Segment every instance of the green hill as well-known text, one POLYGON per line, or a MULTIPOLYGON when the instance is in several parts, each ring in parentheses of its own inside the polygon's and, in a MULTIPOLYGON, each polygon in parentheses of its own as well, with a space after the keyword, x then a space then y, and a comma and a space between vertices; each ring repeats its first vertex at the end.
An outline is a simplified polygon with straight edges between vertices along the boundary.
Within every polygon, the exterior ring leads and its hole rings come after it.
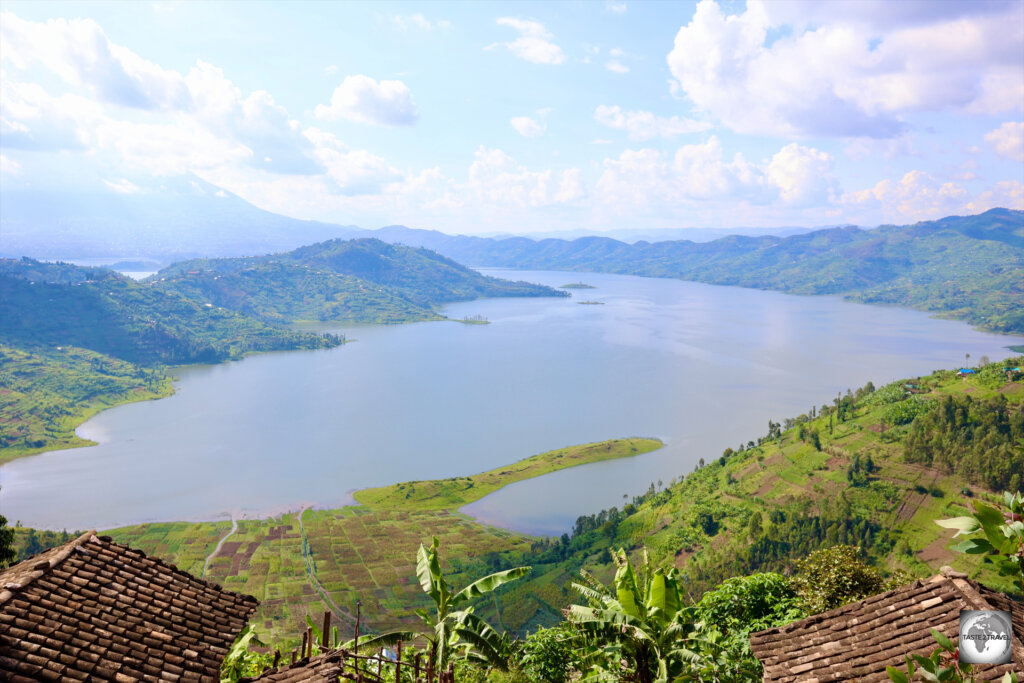
POLYGON ((335 321, 389 323, 442 318, 433 308, 444 303, 487 297, 524 296, 566 296, 563 292, 545 286, 484 276, 427 249, 390 245, 375 239, 335 240, 303 247, 287 253, 256 257, 194 260, 172 264, 149 279, 153 286, 270 321, 335 321))
POLYGON ((77 437, 74 428, 99 411, 122 402, 161 398, 172 393, 171 379, 161 370, 142 367, 88 350, 67 346, 31 353, 0 345, 0 462, 46 450, 84 446, 93 443, 77 437))
POLYGON ((433 237, 432 248, 463 262, 500 267, 603 272, 672 278, 797 293, 838 295, 865 303, 906 306, 965 321, 985 329, 1010 333, 1024 333, 1024 211, 994 209, 975 216, 956 216, 904 226, 885 226, 869 230, 852 227, 836 227, 788 237, 767 236, 757 237, 732 236, 705 243, 677 241, 626 243, 603 237, 586 237, 571 241, 550 239, 536 241, 524 238, 433 237))
POLYGON ((323 348, 336 345, 340 340, 279 328, 216 306, 209 305, 141 283, 106 269, 42 263, 28 259, 16 260, 2 259, 0 268, 0 343, 26 349, 72 346, 89 349, 115 358, 144 365, 198 363, 213 363, 239 357, 252 351, 323 348))

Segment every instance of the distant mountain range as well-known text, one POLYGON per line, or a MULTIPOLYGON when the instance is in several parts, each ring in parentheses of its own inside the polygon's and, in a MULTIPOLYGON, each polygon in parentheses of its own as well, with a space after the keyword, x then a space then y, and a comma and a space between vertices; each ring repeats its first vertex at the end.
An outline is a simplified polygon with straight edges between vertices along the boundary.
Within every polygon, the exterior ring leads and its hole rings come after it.
POLYGON ((446 235, 433 231, 416 231, 397 226, 376 231, 384 240, 422 244, 460 262, 473 265, 525 269, 605 272, 680 279, 804 294, 840 295, 859 302, 904 306, 937 313, 994 331, 1024 333, 1024 211, 993 209, 980 215, 961 217, 957 216, 905 226, 884 226, 869 230, 850 226, 823 229, 791 236, 732 236, 701 244, 686 240, 627 243, 605 237, 536 240, 520 237, 501 239, 446 235))
MULTIPOLYGON (((124 270, 142 270, 184 259, 258 255, 287 251, 297 247, 336 238, 374 237, 386 241, 433 248, 451 236, 431 230, 417 230, 398 225, 372 230, 353 226, 295 219, 260 209, 233 194, 193 176, 166 180, 154 187, 122 187, 120 192, 109 185, 99 185, 87 191, 4 189, 2 193, 3 212, 0 216, 0 256, 72 261, 93 265, 112 265, 120 261, 135 267, 117 266, 124 270)), ((694 228, 651 231, 639 229, 615 230, 603 235, 626 241, 684 239, 701 242, 735 234, 754 236, 808 233, 808 227, 714 229, 694 228)), ((589 234, 584 229, 536 236, 568 239, 589 234)))
POLYGON ((449 302, 487 297, 520 296, 567 296, 565 292, 541 285, 506 280, 485 276, 427 249, 388 244, 376 239, 363 238, 354 240, 333 240, 302 247, 286 253, 257 257, 191 260, 176 263, 146 280, 154 287, 266 320, 278 322, 341 320, 345 321, 386 323, 440 318, 433 307, 449 302))
POLYGON ((102 186, 91 192, 55 192, 47 190, 4 190, 2 196, 3 210, 0 216, 0 255, 12 257, 30 256, 41 259, 86 260, 113 263, 118 260, 146 259, 166 264, 184 258, 234 256, 273 253, 337 237, 353 237, 362 231, 357 227, 294 219, 259 209, 235 195, 194 177, 181 179, 169 179, 157 188, 141 188, 126 195, 102 186))
MULTIPOLYGON (((778 228, 773 235, 756 228, 735 230, 740 233, 703 242, 721 232, 698 229, 650 233, 652 237, 685 235, 696 239, 622 241, 606 236, 584 236, 577 239, 457 236, 394 225, 375 230, 292 219, 257 209, 238 197, 194 178, 130 195, 105 193, 60 198, 22 191, 4 192, 0 253, 83 260, 103 258, 141 261, 118 266, 123 270, 146 270, 146 258, 165 263, 192 257, 235 257, 282 252, 313 242, 369 236, 388 243, 427 248, 460 263, 478 267, 590 271, 673 278, 807 294, 830 294, 868 303, 899 305, 933 312, 995 331, 1024 333, 1024 212, 997 208, 976 216, 952 217, 905 226, 883 226, 873 229, 845 226, 816 229, 778 228)), ((380 293, 375 303, 369 290, 359 302, 381 313, 378 322, 420 316, 433 304, 444 302, 409 286, 401 292, 380 293)), ((300 279, 300 266, 323 272, 323 263, 306 263, 298 256, 273 265, 279 284, 300 279)), ((203 284, 197 278, 174 285, 212 299, 229 285, 227 281, 203 284)), ((238 296, 247 291, 240 272, 249 278, 256 261, 248 261, 231 276, 238 296)), ((318 281, 322 296, 334 296, 348 285, 318 281)), ((302 316, 334 315, 320 304, 313 304, 302 316)), ((275 305, 269 300, 259 305, 262 316, 272 316, 275 305)), ((643 235, 642 231, 619 231, 628 240, 643 235)), ((261 261, 259 267, 268 270, 271 262, 261 261)))

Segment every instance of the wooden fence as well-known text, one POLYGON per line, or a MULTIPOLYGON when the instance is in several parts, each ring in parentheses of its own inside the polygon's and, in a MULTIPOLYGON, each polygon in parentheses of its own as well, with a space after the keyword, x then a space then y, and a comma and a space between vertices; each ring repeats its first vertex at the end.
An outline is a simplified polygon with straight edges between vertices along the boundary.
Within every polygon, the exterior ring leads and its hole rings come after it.
MULTIPOLYGON (((316 634, 311 626, 303 633, 301 646, 290 653, 290 657, 280 651, 276 651, 271 670, 286 666, 297 665, 307 666, 318 674, 363 683, 385 683, 385 675, 394 671, 394 682, 411 681, 418 683, 455 683, 453 664, 449 663, 447 670, 435 671, 433 661, 421 652, 403 659, 403 643, 399 641, 393 655, 385 656, 383 649, 373 655, 359 654, 358 650, 339 647, 339 643, 331 641, 331 612, 324 612, 323 627, 320 634, 320 643, 316 643, 316 634), (319 654, 313 655, 314 645, 318 645, 319 654)), ((358 607, 353 643, 359 643, 360 612, 358 607)))

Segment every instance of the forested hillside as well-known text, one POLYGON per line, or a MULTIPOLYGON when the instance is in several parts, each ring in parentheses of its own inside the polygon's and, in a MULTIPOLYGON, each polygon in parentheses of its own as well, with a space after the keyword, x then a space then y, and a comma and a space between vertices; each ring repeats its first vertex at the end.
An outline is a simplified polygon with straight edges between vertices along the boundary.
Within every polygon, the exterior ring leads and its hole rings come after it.
POLYGON ((194 260, 177 263, 159 272, 148 281, 156 288, 181 294, 271 321, 313 320, 387 323, 440 318, 434 307, 444 303, 487 297, 518 296, 567 296, 562 292, 545 286, 484 276, 430 250, 388 244, 375 239, 329 241, 304 247, 285 253, 258 257, 194 260))
MULTIPOLYGON (((1024 211, 994 209, 976 216, 956 216, 904 226, 884 226, 870 231, 854 227, 829 228, 795 236, 728 237, 701 244, 684 240, 630 244, 603 237, 586 237, 570 241, 555 239, 449 237, 429 232, 425 237, 436 250, 463 263, 480 266, 605 272, 672 278, 797 293, 841 295, 852 300, 876 304, 899 305, 932 312, 997 332, 1024 332, 1024 211)), ((420 231, 410 231, 409 241, 420 231)))
POLYGON ((89 349, 118 359, 145 365, 162 364, 213 363, 241 356, 252 351, 323 348, 338 344, 336 339, 276 327, 225 309, 139 283, 110 270, 57 264, 43 264, 29 259, 15 260, 3 259, 0 266, 0 343, 24 349, 49 348, 68 345, 89 349))

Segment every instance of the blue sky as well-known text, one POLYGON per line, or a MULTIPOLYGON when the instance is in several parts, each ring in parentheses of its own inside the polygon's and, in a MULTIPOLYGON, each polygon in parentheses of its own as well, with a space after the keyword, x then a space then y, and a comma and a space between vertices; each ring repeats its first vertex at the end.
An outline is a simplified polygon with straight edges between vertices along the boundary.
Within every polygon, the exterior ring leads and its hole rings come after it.
POLYGON ((1 21, 2 103, 0 190, 31 187, 145 195, 175 177, 193 174, 266 209, 287 215, 371 227, 396 223, 460 233, 797 225, 905 223, 1002 206, 1024 209, 1024 2, 879 1, 611 2, 492 3, 5 2, 1 21))

